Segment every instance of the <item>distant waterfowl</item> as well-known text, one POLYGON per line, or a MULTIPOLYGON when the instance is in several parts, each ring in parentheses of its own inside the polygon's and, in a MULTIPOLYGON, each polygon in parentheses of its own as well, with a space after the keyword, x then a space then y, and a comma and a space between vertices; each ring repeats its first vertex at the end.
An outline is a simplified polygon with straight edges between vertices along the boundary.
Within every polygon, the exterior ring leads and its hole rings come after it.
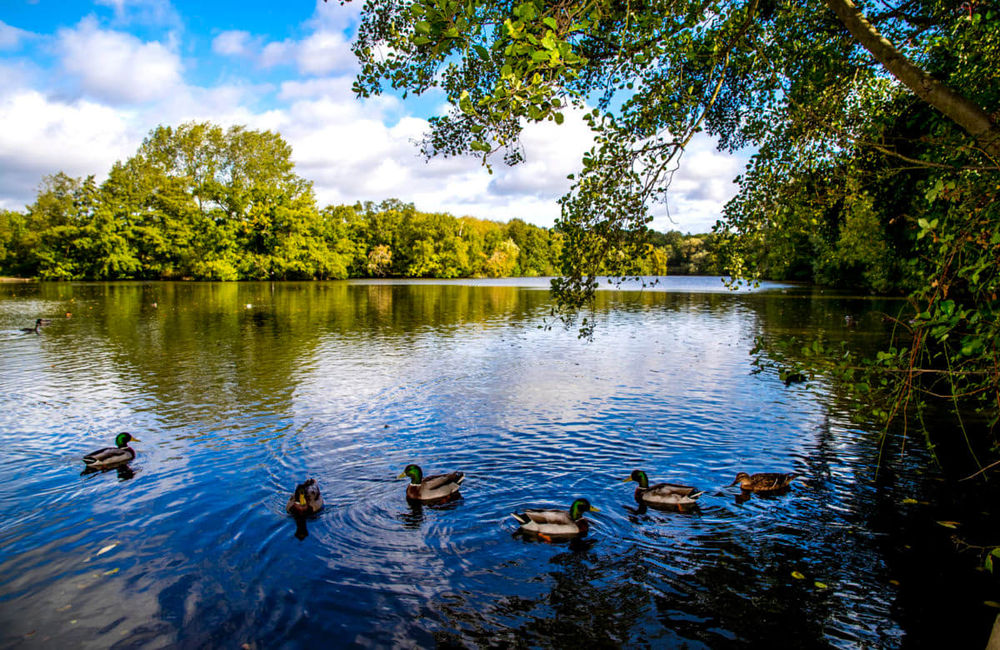
POLYGON ((116 447, 109 447, 96 450, 84 456, 83 460, 88 469, 99 470, 112 468, 129 462, 136 457, 136 451, 127 445, 131 441, 141 441, 128 433, 124 432, 117 435, 115 441, 116 447))
POLYGON ((520 524, 520 530, 526 533, 536 535, 544 539, 551 539, 558 538, 563 539, 575 537, 586 533, 589 528, 589 522, 581 517, 588 511, 599 512, 597 508, 592 506, 586 498, 580 498, 573 501, 570 507, 569 511, 556 509, 530 509, 520 513, 511 513, 512 517, 520 524))
POLYGON ((650 486, 645 472, 641 470, 634 470, 629 477, 621 480, 625 482, 634 481, 638 483, 634 495, 636 501, 651 507, 668 507, 666 508, 692 506, 697 504, 697 499, 705 492, 697 491, 694 487, 664 482, 650 486))
POLYGON ((398 478, 409 477, 411 482, 406 489, 406 498, 413 501, 424 502, 430 502, 449 499, 457 496, 461 485, 465 478, 463 472, 455 472, 424 477, 421 468, 414 464, 408 464, 398 478))
POLYGON ((286 506, 286 511, 290 514, 297 517, 302 517, 318 513, 323 507, 324 503, 319 489, 315 479, 311 478, 296 487, 286 506))
POLYGON ((760 493, 769 493, 778 492, 787 489, 791 482, 799 475, 794 473, 757 473, 750 475, 745 472, 739 472, 730 487, 739 484, 742 490, 760 493))
POLYGON ((20 328, 21 332, 38 334, 40 330, 44 323, 44 319, 39 318, 36 319, 34 327, 30 327, 20 328))

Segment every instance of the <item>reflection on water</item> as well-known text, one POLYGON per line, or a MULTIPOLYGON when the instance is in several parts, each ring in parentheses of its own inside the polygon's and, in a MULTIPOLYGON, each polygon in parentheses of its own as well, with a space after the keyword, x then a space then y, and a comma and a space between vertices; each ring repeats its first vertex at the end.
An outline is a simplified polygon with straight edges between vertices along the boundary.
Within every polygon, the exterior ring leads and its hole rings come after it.
POLYGON ((993 614, 981 602, 996 598, 996 583, 953 549, 942 519, 990 529, 997 489, 944 481, 917 444, 884 450, 885 464, 876 474, 877 434, 851 422, 824 386, 784 385, 774 374, 751 375, 748 356, 754 337, 817 333, 861 347, 878 344, 885 304, 784 289, 728 295, 717 280, 683 278, 647 290, 598 294, 599 334, 592 344, 559 327, 545 329, 551 307, 544 281, 237 284, 60 284, 0 286, 0 432, 5 443, 0 494, 0 646, 234 646, 379 645, 564 645, 572 643, 708 647, 755 644, 892 647, 984 644, 993 614), (563 507, 580 495, 600 508, 585 539, 549 544, 521 540, 509 512, 535 507, 563 507), (697 509, 682 513, 640 508, 620 479, 636 466, 661 479, 706 489, 697 509), (439 505, 408 505, 398 475, 408 463, 465 471, 462 499, 439 505), (124 429, 138 433, 137 459, 118 471, 80 476, 82 454, 124 429), (743 498, 740 489, 726 487, 738 471, 794 471, 804 476, 785 496, 743 498), (297 521, 284 513, 287 496, 302 476, 316 476, 327 505, 317 517, 297 521), (36 337, 18 331, 41 316, 53 319, 36 337))

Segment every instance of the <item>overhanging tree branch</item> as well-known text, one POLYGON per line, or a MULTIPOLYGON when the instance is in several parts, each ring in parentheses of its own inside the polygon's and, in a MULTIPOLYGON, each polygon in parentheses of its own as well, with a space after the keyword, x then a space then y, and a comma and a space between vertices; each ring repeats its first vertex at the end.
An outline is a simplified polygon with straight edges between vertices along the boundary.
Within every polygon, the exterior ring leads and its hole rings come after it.
POLYGON ((1000 158, 1000 129, 983 109, 939 80, 934 78, 909 60, 867 20, 852 0, 824 0, 827 6, 834 12, 850 33, 864 47, 902 83, 927 103, 938 110, 973 136, 979 145, 994 160, 1000 158))

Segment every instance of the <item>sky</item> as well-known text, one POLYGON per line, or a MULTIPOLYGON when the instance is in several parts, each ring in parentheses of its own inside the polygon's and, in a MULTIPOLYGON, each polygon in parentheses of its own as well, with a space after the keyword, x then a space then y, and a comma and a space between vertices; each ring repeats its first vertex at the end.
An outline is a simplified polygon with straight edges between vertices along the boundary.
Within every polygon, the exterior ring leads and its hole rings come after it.
MULTIPOLYGON (((592 143, 589 130, 576 113, 568 112, 566 122, 529 125, 522 135, 526 161, 510 168, 497 156, 491 175, 475 157, 424 160, 416 143, 427 128, 427 118, 444 111, 445 96, 437 91, 405 101, 390 95, 358 100, 350 89, 358 67, 350 48, 362 4, 303 0, 283 2, 268 0, 0 0, 0 208, 20 210, 32 201, 43 177, 61 171, 73 176, 95 175, 100 182, 115 161, 131 157, 151 128, 195 120, 279 132, 292 147, 298 174, 312 181, 319 206, 396 198, 416 205, 417 209, 506 221, 515 217, 549 228, 560 211, 556 200, 570 188, 566 176, 579 170, 581 155, 592 143)), ((693 141, 671 186, 669 205, 654 207, 654 229, 707 233, 736 189, 732 181, 744 168, 745 159, 717 151, 708 136, 693 141)))

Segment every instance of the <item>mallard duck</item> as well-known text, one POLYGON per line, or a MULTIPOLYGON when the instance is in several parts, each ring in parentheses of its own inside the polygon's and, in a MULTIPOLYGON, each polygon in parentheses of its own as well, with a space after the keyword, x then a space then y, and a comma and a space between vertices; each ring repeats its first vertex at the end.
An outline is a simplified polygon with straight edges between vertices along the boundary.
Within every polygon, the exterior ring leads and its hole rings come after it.
POLYGON ((791 473, 757 473, 749 475, 745 472, 739 472, 730 487, 739 483, 742 490, 762 493, 783 491, 788 488, 792 480, 796 478, 799 474, 791 473))
POLYGON ((413 464, 408 464, 398 478, 409 477, 411 482, 406 489, 406 498, 413 501, 424 502, 429 502, 449 499, 456 496, 465 477, 462 472, 455 472, 424 477, 420 466, 413 464))
POLYGON ((319 489, 315 479, 310 478, 296 487, 286 506, 286 510, 289 514, 299 517, 316 514, 323 508, 324 503, 319 489))
POLYGON ((20 328, 20 331, 26 333, 33 333, 38 334, 41 328, 45 323, 43 318, 37 318, 34 327, 30 327, 20 328))
POLYGON ((653 507, 679 507, 696 505, 697 499, 705 492, 697 491, 694 487, 668 483, 661 483, 650 486, 645 472, 641 470, 634 470, 629 477, 621 480, 625 482, 634 481, 638 483, 634 495, 637 502, 653 507))
POLYGON ((512 517, 520 524, 520 530, 540 537, 544 539, 555 538, 569 538, 584 534, 589 530, 589 522, 581 517, 588 511, 599 512, 597 508, 592 506, 586 498, 577 498, 571 505, 569 511, 554 509, 530 509, 522 513, 511 513, 512 517))
POLYGON ((141 442, 138 438, 133 437, 130 433, 124 432, 117 435, 115 439, 116 447, 109 447, 96 450, 84 456, 83 460, 88 469, 98 470, 111 468, 132 461, 136 456, 136 451, 127 445, 131 441, 141 442))

